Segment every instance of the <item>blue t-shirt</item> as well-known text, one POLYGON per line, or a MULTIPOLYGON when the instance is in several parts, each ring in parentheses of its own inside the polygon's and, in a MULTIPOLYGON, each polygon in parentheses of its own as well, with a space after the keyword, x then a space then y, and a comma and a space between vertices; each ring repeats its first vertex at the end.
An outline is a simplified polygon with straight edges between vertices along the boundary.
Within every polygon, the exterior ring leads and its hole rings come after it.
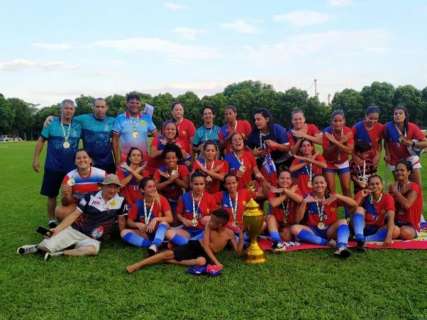
POLYGON ((45 164, 45 169, 67 173, 75 168, 75 154, 78 148, 81 132, 81 125, 75 121, 72 121, 71 126, 67 124, 61 126, 61 122, 59 118, 54 118, 50 124, 42 130, 41 135, 42 138, 48 141, 47 150, 47 154, 45 164), (64 148, 65 136, 68 132, 69 130, 69 135, 68 140, 69 144, 69 148, 64 148))
POLYGON ((73 120, 81 124, 82 130, 82 139, 84 148, 88 152, 92 159, 95 167, 106 167, 114 163, 112 151, 112 144, 111 142, 112 130, 115 118, 106 116, 104 119, 98 119, 92 114, 84 114, 75 117, 73 120))
MULTIPOLYGON (((288 136, 287 132, 285 128, 278 124, 273 124, 269 132, 265 135, 261 134, 259 130, 254 129, 248 137, 247 142, 248 147, 252 149, 257 148, 265 148, 265 141, 270 140, 274 141, 280 144, 288 144, 288 136)), ((283 159, 287 153, 285 153, 276 150, 271 152, 271 157, 275 162, 283 159)))
POLYGON ((211 140, 217 143, 219 142, 219 135, 220 127, 219 127, 215 125, 211 128, 207 128, 203 126, 202 126, 197 129, 193 139, 193 146, 197 146, 209 140, 211 140))
POLYGON ((147 154, 147 146, 148 134, 153 132, 157 129, 152 120, 152 117, 148 114, 140 114, 137 118, 131 117, 127 112, 121 114, 117 116, 113 125, 113 133, 116 133, 120 135, 120 143, 121 153, 122 157, 126 157, 129 150, 133 147, 139 148, 145 154, 147 154))

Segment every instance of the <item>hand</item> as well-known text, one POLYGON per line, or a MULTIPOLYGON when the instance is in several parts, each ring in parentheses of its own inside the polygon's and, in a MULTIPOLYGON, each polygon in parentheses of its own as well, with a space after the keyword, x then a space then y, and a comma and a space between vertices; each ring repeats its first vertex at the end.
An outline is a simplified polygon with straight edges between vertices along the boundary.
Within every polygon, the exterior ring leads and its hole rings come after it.
POLYGON ((412 145, 412 140, 407 138, 405 138, 402 136, 400 140, 400 143, 406 146, 408 146, 412 145))
POLYGON ((389 188, 389 192, 392 194, 397 194, 399 191, 397 185, 397 183, 394 183, 390 185, 389 188))
POLYGON ((192 220, 184 218, 182 222, 183 223, 185 227, 193 227, 192 220))
POLYGON ((337 140, 331 133, 325 132, 325 135, 326 137, 331 143, 336 144, 339 142, 337 140))
POLYGON ((387 236, 384 241, 383 244, 384 247, 388 247, 389 246, 393 243, 392 238, 392 237, 387 236))
POLYGON ((302 156, 296 154, 292 156, 294 157, 294 158, 299 160, 306 161, 306 158, 302 156))
POLYGON ((332 203, 337 200, 337 199, 336 195, 332 195, 334 194, 330 195, 330 197, 323 201, 324 206, 325 205, 328 205, 332 203))
POLYGON ((307 134, 301 130, 295 131, 297 130, 292 130, 292 134, 295 138, 299 139, 304 138, 308 135, 307 134))
POLYGON ((196 160, 196 162, 199 167, 201 171, 206 172, 207 172, 207 170, 205 166, 198 160, 196 160))
POLYGON ((179 173, 178 170, 172 170, 174 171, 170 174, 169 179, 173 181, 177 179, 179 177, 179 173))
POLYGON ((255 174, 255 178, 260 180, 264 180, 264 176, 259 172, 255 174))
POLYGON ((67 198, 72 196, 72 187, 70 185, 66 184, 62 185, 62 193, 63 197, 66 197, 67 198))
POLYGON ((362 189, 361 192, 361 196, 362 194, 363 198, 367 197, 370 193, 371 195, 371 191, 368 189, 362 189))
POLYGON ((151 219, 151 220, 147 226, 146 229, 148 233, 152 233, 154 230, 158 222, 158 218, 154 217, 156 218, 151 219))
POLYGON ((264 155, 266 154, 266 150, 262 148, 254 148, 254 151, 253 152, 255 157, 265 156, 264 155))
POLYGON ((139 222, 135 223, 135 224, 138 230, 142 232, 146 232, 147 227, 146 224, 139 222))
POLYGON ((40 164, 38 158, 37 160, 33 160, 32 167, 34 171, 38 173, 39 171, 40 173, 40 164))
POLYGON ((305 197, 303 201, 303 202, 307 204, 308 203, 312 203, 318 201, 311 195, 309 195, 305 197))
POLYGON ((267 139, 265 142, 265 143, 269 148, 273 149, 277 149, 279 145, 280 144, 270 139, 267 139))
POLYGON ((57 228, 51 228, 50 230, 49 228, 50 234, 49 238, 50 237, 52 237, 56 235, 60 232, 57 228))
POLYGON ((274 187, 271 187, 270 191, 273 193, 280 193, 284 192, 285 189, 283 188, 279 188, 272 186, 274 187))

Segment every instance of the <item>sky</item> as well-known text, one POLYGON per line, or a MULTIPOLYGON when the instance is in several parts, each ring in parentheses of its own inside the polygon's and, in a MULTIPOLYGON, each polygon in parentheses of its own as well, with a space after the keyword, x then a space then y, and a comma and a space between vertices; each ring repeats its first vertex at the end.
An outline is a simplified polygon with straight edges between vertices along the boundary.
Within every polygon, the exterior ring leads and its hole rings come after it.
POLYGON ((346 88, 360 89, 374 81, 387 81, 396 86, 411 84, 421 89, 427 86, 427 0, 330 0, 198 1, 182 0, 172 1, 84 1, 80 0, 8 1, 0 0, 2 15, 0 22, 0 92, 7 97, 18 97, 32 103, 44 106, 56 103, 66 98, 75 98, 82 94, 103 97, 116 93, 123 94, 135 90, 152 94, 169 92, 175 95, 191 90, 201 97, 219 92, 229 84, 245 80, 258 80, 272 85, 277 90, 284 91, 294 86, 314 95, 314 79, 316 79, 320 100, 325 101, 336 92, 346 88))

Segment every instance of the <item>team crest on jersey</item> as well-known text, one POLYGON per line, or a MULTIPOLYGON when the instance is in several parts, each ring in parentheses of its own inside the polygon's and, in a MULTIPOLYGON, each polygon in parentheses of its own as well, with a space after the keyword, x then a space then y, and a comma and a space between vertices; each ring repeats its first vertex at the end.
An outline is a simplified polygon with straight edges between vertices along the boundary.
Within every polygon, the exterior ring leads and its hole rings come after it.
POLYGON ((142 127, 146 127, 147 126, 147 122, 145 120, 141 120, 140 123, 140 124, 142 127))

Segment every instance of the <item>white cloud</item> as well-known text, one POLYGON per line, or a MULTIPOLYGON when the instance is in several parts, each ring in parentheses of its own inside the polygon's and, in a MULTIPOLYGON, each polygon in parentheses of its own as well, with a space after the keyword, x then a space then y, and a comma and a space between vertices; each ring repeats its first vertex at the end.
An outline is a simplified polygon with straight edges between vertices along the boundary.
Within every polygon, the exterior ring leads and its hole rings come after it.
POLYGON ((32 46, 38 48, 50 50, 67 50, 72 48, 72 45, 67 43, 49 43, 35 42, 37 43, 32 43, 32 46))
POLYGON ((75 65, 71 65, 66 63, 62 61, 35 61, 23 59, 15 59, 13 60, 4 62, 0 62, 0 70, 9 71, 18 71, 35 69, 36 70, 51 71, 55 71, 61 69, 75 69, 79 66, 75 65))
POLYGON ((269 45, 251 46, 247 46, 243 57, 251 60, 253 64, 280 67, 298 62, 303 64, 306 58, 312 63, 318 62, 327 64, 331 59, 345 56, 348 60, 350 56, 353 57, 359 54, 381 54, 386 53, 390 36, 387 32, 377 29, 369 29, 367 30, 345 31, 335 30, 317 33, 307 33, 291 36, 279 42, 269 45))
POLYGON ((94 47, 98 47, 114 49, 126 52, 141 52, 161 54, 170 59, 177 60, 207 60, 219 58, 221 55, 217 49, 209 47, 190 45, 184 45, 171 41, 158 38, 137 37, 135 38, 129 38, 118 40, 110 40, 98 41, 94 43, 94 47))
POLYGON ((178 27, 174 29, 173 32, 177 34, 183 38, 189 40, 194 40, 201 34, 205 32, 205 30, 201 29, 190 28, 186 27, 178 27))
POLYGON ((233 21, 221 24, 222 27, 228 29, 244 34, 254 34, 258 33, 258 28, 253 24, 243 19, 238 19, 233 21))
POLYGON ((282 14, 278 14, 273 16, 273 21, 278 22, 286 22, 296 27, 303 27, 308 26, 325 23, 330 19, 329 15, 322 13, 314 11, 293 11, 288 13, 282 14))
POLYGON ((171 11, 178 11, 186 8, 186 6, 184 5, 173 2, 165 2, 163 4, 165 8, 171 11))
POLYGON ((352 1, 353 0, 330 0, 328 1, 331 6, 339 6, 339 7, 351 5, 352 1))

